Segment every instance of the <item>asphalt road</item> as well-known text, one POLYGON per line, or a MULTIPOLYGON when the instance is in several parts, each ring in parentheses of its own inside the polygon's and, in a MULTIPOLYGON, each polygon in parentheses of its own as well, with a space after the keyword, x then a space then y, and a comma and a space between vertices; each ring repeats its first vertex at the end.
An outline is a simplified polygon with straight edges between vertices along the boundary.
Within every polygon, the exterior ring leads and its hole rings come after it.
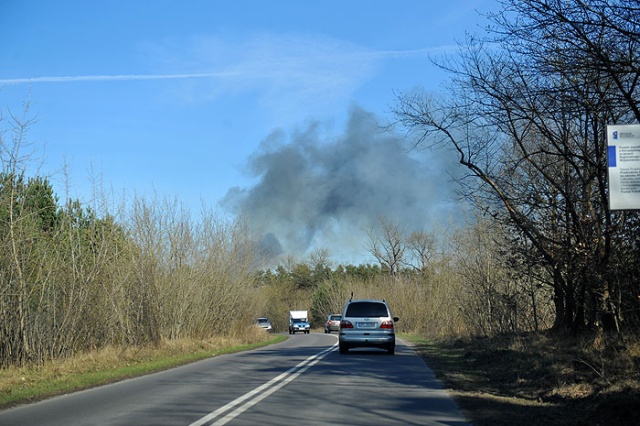
POLYGON ((0 412, 0 426, 18 425, 59 426, 80 425, 154 425, 322 425, 465 425, 466 421, 453 401, 436 380, 432 372, 408 346, 398 341, 395 356, 387 355, 384 350, 353 349, 343 356, 338 353, 336 334, 311 333, 292 335, 287 341, 261 349, 216 357, 170 370, 93 389, 62 396, 0 412))

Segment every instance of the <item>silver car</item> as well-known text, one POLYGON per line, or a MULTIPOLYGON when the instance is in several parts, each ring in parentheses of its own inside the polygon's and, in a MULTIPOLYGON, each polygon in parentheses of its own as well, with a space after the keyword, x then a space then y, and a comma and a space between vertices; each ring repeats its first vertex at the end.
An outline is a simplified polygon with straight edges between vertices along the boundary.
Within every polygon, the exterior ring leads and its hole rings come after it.
POLYGON ((262 318, 257 318, 255 321, 256 325, 262 328, 267 331, 271 332, 272 330, 272 326, 268 318, 264 317, 260 317, 262 318))
POLYGON ((347 353, 350 348, 363 347, 371 347, 384 349, 390 354, 395 354, 395 324, 400 318, 393 317, 389 307, 384 300, 350 300, 345 306, 340 324, 339 339, 339 352, 343 354, 347 353))
POLYGON ((324 331, 326 333, 330 333, 333 331, 339 331, 340 327, 341 315, 335 314, 331 314, 333 315, 329 315, 325 324, 324 331))

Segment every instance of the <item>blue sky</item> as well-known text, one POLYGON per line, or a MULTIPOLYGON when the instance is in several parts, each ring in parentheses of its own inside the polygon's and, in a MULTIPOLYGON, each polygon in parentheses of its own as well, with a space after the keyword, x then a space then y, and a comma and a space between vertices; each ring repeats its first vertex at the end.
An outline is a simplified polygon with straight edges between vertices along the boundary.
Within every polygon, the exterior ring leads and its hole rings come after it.
POLYGON ((447 155, 407 153, 396 135, 382 135, 377 125, 393 119, 389 114, 397 93, 418 90, 441 92, 444 75, 427 57, 455 52, 456 41, 463 39, 465 31, 480 32, 484 21, 476 11, 486 12, 495 7, 494 0, 404 1, 357 0, 347 1, 64 1, 0 0, 0 64, 0 107, 4 113, 21 114, 25 101, 30 103, 30 116, 38 118, 27 136, 46 161, 34 174, 50 175, 57 193, 63 200, 68 186, 70 196, 90 203, 96 178, 117 194, 176 197, 197 211, 202 203, 233 214, 249 211, 281 249, 299 256, 314 248, 329 248, 336 256, 362 256, 362 229, 379 214, 408 224, 409 228, 430 227, 436 219, 446 222, 457 210, 445 172, 454 162, 447 155), (69 185, 59 171, 64 163, 68 166, 69 185))

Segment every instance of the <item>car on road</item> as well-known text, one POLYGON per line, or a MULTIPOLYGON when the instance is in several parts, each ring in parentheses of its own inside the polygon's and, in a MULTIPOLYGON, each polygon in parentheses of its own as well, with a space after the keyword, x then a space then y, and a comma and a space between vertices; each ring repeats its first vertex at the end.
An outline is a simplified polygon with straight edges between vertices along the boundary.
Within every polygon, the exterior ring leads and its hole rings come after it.
POLYGON ((272 330, 272 326, 268 318, 264 317, 260 317, 255 320, 256 325, 262 328, 267 331, 271 332, 272 330))
POLYGON ((383 349, 392 355, 395 353, 395 323, 400 319, 397 317, 393 317, 390 309, 385 300, 354 300, 350 299, 345 306, 340 324, 339 339, 339 353, 346 354, 351 348, 370 347, 383 349))
POLYGON ((289 334, 294 334, 297 332, 301 332, 305 334, 310 334, 310 325, 308 321, 304 318, 292 318, 290 321, 289 330, 289 334))
POLYGON ((331 314, 333 315, 329 315, 325 324, 324 331, 326 333, 330 333, 333 331, 339 331, 340 329, 340 323, 342 316, 338 314, 331 314))

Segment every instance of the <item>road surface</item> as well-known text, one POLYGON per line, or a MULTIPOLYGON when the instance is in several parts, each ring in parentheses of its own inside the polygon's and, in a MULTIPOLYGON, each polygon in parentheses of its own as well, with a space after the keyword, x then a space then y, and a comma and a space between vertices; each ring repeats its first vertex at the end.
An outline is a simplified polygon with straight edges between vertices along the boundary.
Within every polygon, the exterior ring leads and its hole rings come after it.
POLYGON ((432 372, 408 346, 398 341, 395 356, 378 349, 353 349, 341 356, 337 350, 337 336, 333 334, 312 333, 292 335, 287 341, 252 351, 219 356, 163 372, 62 396, 0 412, 0 426, 134 425, 182 425, 186 426, 217 425, 456 425, 468 424, 455 403, 436 380, 432 372))

